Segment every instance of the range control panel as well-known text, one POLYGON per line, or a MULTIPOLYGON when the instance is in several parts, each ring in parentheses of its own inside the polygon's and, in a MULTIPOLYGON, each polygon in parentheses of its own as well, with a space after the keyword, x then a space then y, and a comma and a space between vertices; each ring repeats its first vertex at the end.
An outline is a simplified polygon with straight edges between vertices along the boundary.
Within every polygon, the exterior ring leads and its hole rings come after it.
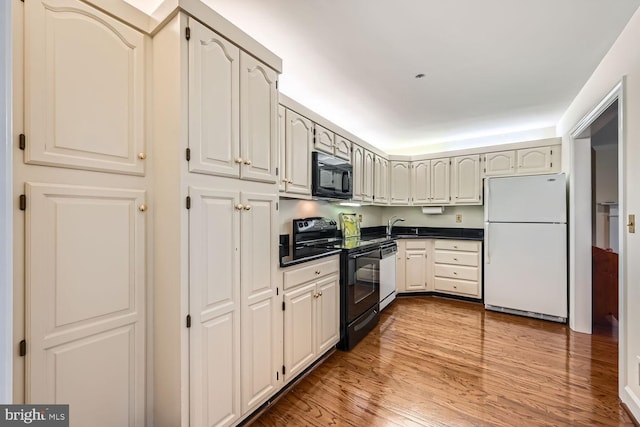
POLYGON ((333 231, 337 230, 337 223, 334 219, 326 218, 316 217, 314 218, 297 219, 293 220, 293 227, 296 234, 304 233, 333 231))

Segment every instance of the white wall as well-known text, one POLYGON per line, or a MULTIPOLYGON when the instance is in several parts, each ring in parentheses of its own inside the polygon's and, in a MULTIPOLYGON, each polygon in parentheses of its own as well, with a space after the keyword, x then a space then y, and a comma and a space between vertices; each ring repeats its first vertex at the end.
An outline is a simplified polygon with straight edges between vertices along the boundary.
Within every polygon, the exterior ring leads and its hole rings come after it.
MULTIPOLYGON (((570 164, 571 129, 617 84, 626 76, 623 98, 624 118, 623 138, 625 145, 621 154, 622 160, 621 193, 623 197, 622 204, 621 223, 630 212, 640 218, 640 193, 637 189, 637 184, 640 180, 640 168, 638 164, 640 157, 640 80, 640 50, 637 45, 640 38, 640 9, 631 19, 617 40, 567 110, 557 126, 558 135, 563 135, 563 168, 570 164)), ((640 309, 640 268, 640 234, 630 234, 625 231, 621 240, 622 251, 621 262, 622 267, 621 276, 620 310, 621 318, 620 340, 621 350, 619 367, 620 371, 620 398, 631 410, 637 419, 640 419, 640 309)))
POLYGON ((13 302, 12 287, 12 219, 12 149, 11 126, 12 122, 11 107, 12 99, 11 95, 12 45, 11 33, 12 29, 12 2, 3 0, 0 4, 0 67, 0 201, 0 366, 0 404, 12 403, 12 318, 13 314, 12 307, 13 302))

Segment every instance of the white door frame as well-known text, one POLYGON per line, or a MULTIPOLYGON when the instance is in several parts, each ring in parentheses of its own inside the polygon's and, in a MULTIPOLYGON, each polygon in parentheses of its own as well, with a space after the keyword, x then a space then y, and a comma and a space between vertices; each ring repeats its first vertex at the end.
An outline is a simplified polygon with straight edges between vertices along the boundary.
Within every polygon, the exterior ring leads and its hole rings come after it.
POLYGON ((9 379, 13 378, 12 365, 13 349, 12 340, 13 319, 12 238, 12 217, 13 213, 12 194, 12 66, 12 1, 0 1, 0 65, 0 98, 0 166, 3 171, 0 175, 0 227, 0 377, 8 380, 0 382, 0 404, 12 403, 12 388, 13 382, 9 379))
POLYGON ((588 225, 588 231, 582 227, 578 217, 580 213, 576 211, 576 203, 580 204, 581 192, 589 191, 588 198, 591 199, 590 183, 584 183, 580 176, 585 176, 585 167, 589 169, 589 181, 591 174, 591 162, 577 161, 584 150, 578 144, 583 144, 591 139, 580 137, 603 112, 617 100, 618 104, 618 198, 620 217, 618 232, 620 245, 619 253, 619 334, 619 394, 622 395, 626 378, 626 348, 627 344, 626 325, 626 264, 627 242, 624 218, 626 218, 626 188, 624 160, 626 156, 625 133, 625 105, 624 100, 625 76, 597 105, 576 124, 570 133, 571 172, 570 177, 570 249, 570 282, 569 291, 570 309, 569 320, 571 329, 581 332, 591 333, 592 310, 591 301, 592 286, 591 277, 591 245, 589 245, 587 258, 585 248, 576 246, 585 244, 579 233, 588 233, 588 241, 591 242, 591 221, 588 225))

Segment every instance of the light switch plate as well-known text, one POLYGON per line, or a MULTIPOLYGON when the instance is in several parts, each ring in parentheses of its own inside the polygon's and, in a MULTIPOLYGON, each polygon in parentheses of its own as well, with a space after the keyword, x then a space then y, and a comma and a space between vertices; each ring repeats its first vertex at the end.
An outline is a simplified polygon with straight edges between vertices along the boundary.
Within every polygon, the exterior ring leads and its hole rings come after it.
POLYGON ((628 225, 627 223, 629 233, 635 233, 635 214, 629 214, 628 217, 628 225))
POLYGON ((457 224, 458 223, 462 223, 462 215, 460 214, 456 214, 455 219, 457 224))

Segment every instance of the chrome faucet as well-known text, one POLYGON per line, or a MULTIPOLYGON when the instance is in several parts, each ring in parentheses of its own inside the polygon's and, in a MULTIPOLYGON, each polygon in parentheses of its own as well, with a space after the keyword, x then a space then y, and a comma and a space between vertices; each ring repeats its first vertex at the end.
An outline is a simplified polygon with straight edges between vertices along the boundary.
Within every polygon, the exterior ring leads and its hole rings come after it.
POLYGON ((394 225, 398 222, 401 222, 406 221, 402 218, 397 218, 397 216, 391 216, 388 221, 387 232, 387 236, 390 236, 392 233, 392 229, 394 225))

